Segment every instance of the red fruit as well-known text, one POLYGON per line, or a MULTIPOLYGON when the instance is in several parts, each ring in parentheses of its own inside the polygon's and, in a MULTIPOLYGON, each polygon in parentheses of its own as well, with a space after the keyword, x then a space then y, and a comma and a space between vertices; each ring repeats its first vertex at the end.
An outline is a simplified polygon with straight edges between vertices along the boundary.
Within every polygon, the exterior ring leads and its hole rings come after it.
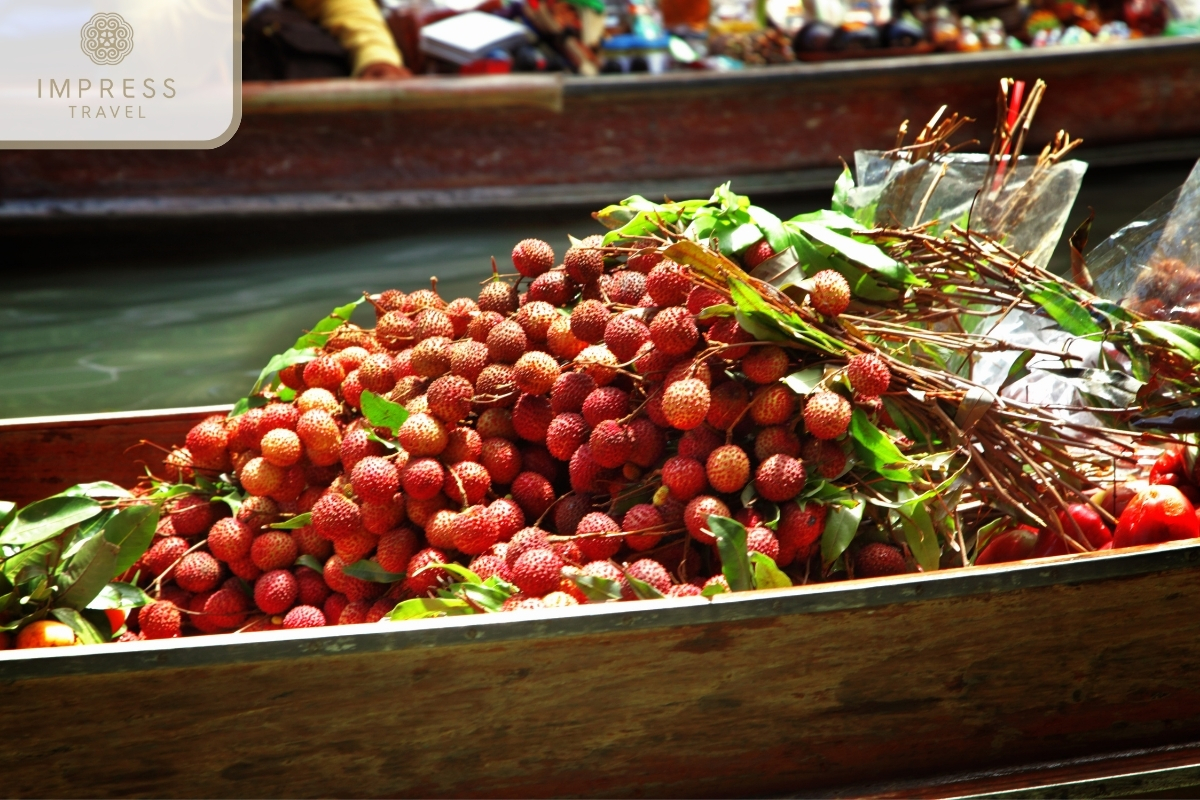
POLYGON ((626 312, 611 318, 606 325, 603 337, 604 343, 620 362, 630 361, 636 355, 640 348, 650 340, 651 334, 650 329, 632 312, 626 312))
POLYGON ((784 502, 797 496, 804 487, 806 476, 802 462, 787 455, 777 454, 770 457, 760 464, 755 474, 755 485, 760 497, 773 502, 784 502))
POLYGON ((556 532, 561 535, 571 536, 577 532, 579 522, 592 510, 593 501, 591 497, 585 494, 569 494, 561 498, 554 508, 554 522, 556 532))
POLYGON ((609 516, 601 512, 590 512, 581 519, 576 528, 576 538, 572 540, 578 547, 585 561, 594 561, 610 558, 618 552, 622 543, 622 537, 594 535, 621 532, 621 527, 609 516))
POLYGON ((506 439, 500 438, 485 438, 482 443, 480 462, 487 470, 495 484, 505 485, 510 484, 521 470, 522 463, 519 451, 514 443, 506 439))
POLYGON ((346 371, 340 360, 332 356, 321 356, 306 364, 303 372, 305 384, 309 387, 326 389, 332 391, 338 388, 346 376, 346 371))
POLYGON ((662 468, 662 484, 668 488, 671 497, 681 502, 689 501, 708 487, 705 467, 696 459, 680 456, 673 456, 665 462, 662 468))
POLYGON ((575 292, 575 287, 564 271, 551 270, 536 277, 529 286, 528 295, 530 302, 544 301, 555 307, 565 306, 575 292))
POLYGON ((754 450, 755 458, 761 461, 773 455, 780 453, 794 457, 798 457, 801 452, 801 444, 799 438, 792 432, 783 426, 771 426, 758 431, 755 438, 754 450))
POLYGON ((381 584, 373 583, 345 574, 343 570, 347 563, 344 559, 335 554, 325 562, 323 573, 324 579, 329 588, 338 593, 343 594, 352 602, 360 600, 374 599, 385 591, 385 587, 381 584))
POLYGON ((446 430, 442 422, 429 414, 417 413, 409 416, 399 428, 397 437, 404 448, 412 457, 437 456, 444 450, 448 442, 446 430))
POLYGON ((570 412, 581 412, 584 402, 596 388, 595 380, 585 373, 579 372, 568 372, 559 375, 550 391, 551 406, 555 414, 570 412))
POLYGON ((278 468, 291 466, 299 461, 303 451, 301 440, 295 432, 285 429, 275 429, 266 433, 260 441, 264 459, 272 465, 278 468))
POLYGON ((454 335, 454 325, 448 315, 440 309, 428 308, 422 310, 415 315, 413 319, 416 334, 415 338, 419 342, 436 337, 443 337, 451 340, 454 335))
POLYGON ((581 411, 583 417, 588 426, 594 427, 606 420, 617 420, 629 414, 629 396, 627 392, 615 387, 605 386, 596 389, 590 392, 582 404, 581 411))
MULTIPOLYGON (((1058 517, 1066 536, 1083 546, 1092 550, 1097 550, 1112 541, 1112 534, 1095 508, 1087 504, 1073 504, 1068 506, 1067 513, 1059 512, 1058 517)), ((1048 528, 1039 533, 1038 540, 1031 557, 1036 558, 1080 552, 1075 546, 1068 544, 1054 529, 1048 528)))
POLYGON ((740 419, 749 403, 749 395, 746 389, 737 381, 727 381, 710 390, 710 406, 706 419, 709 425, 718 430, 727 430, 740 419))
POLYGON ((143 556, 141 560, 151 575, 157 576, 165 574, 168 579, 174 572, 169 572, 174 564, 187 553, 189 546, 186 540, 179 537, 170 536, 166 537, 159 537, 143 556))
POLYGON ((512 418, 513 427, 521 438, 537 443, 545 443, 547 431, 554 414, 547 398, 528 394, 522 394, 513 409, 512 418))
MULTIPOLYGON (((512 366, 505 364, 490 364, 484 368, 476 382, 476 394, 474 403, 477 408, 490 408, 494 407, 500 409, 511 407, 515 402, 519 393, 515 385, 515 380, 512 366)), ((486 434, 481 431, 481 435, 487 438, 486 434)))
POLYGON ((463 461, 478 461, 482 451, 482 438, 475 428, 460 426, 448 432, 447 439, 447 446, 440 456, 445 462, 451 464, 463 461))
POLYGON ((140 608, 137 617, 140 630, 146 639, 159 639, 176 638, 181 636, 182 616, 178 607, 170 601, 161 600, 146 605, 140 608))
POLYGON ((331 492, 322 496, 312 507, 312 524, 318 533, 326 538, 334 540, 357 533, 361 528, 361 513, 357 505, 352 500, 336 492, 331 492))
MULTIPOLYGON (((630 564, 626 569, 627 576, 643 581, 661 593, 666 594, 670 589, 673 582, 670 574, 662 564, 653 559, 639 559, 630 564)), ((636 597, 631 590, 628 599, 636 597)))
POLYGON ((210 462, 222 460, 228 443, 228 435, 226 429, 225 418, 221 416, 213 416, 206 419, 191 429, 186 436, 186 447, 197 462, 210 462))
POLYGON ((445 550, 450 550, 454 548, 454 542, 455 532, 459 523, 459 512, 446 509, 441 509, 431 514, 429 519, 424 526, 426 538, 429 544, 434 547, 445 550))
POLYGON ((607 307, 601 302, 597 300, 584 300, 573 309, 570 316, 570 329, 572 334, 582 342, 593 344, 602 340, 611 315, 607 307))
POLYGON ((292 566, 295 562, 298 555, 298 547, 290 534, 284 531, 269 531, 255 538, 252 544, 250 554, 251 561, 261 570, 266 571, 281 569, 292 566))
POLYGON ((789 421, 796 413, 798 396, 787 386, 781 383, 776 383, 758 388, 751 399, 750 414, 751 419, 760 426, 777 426, 789 421))
POLYGON ((535 526, 518 531, 507 544, 504 557, 506 563, 510 568, 520 556, 527 552, 538 549, 550 549, 550 545, 545 531, 535 526))
POLYGON ((719 493, 731 493, 740 491, 749 480, 750 468, 749 458, 743 449, 735 445, 725 445, 714 450, 707 459, 706 472, 708 483, 719 493))
POLYGON ((245 581, 255 581, 262 573, 248 557, 235 561, 228 562, 228 566, 233 575, 245 581))
POLYGON ((212 503, 198 495, 186 494, 164 504, 164 510, 168 514, 176 535, 187 537, 202 533, 210 528, 216 517, 215 509, 212 503))
POLYGON ((1152 485, 1138 493, 1128 504, 1119 519, 1113 538, 1113 549, 1200 537, 1200 528, 1194 507, 1176 487, 1164 485, 1152 485))
POLYGON ((891 373, 885 361, 878 355, 874 353, 857 354, 849 359, 847 373, 851 386, 856 394, 867 397, 876 397, 886 392, 890 383, 891 373))
POLYGON ((807 561, 823 532, 827 514, 827 506, 811 504, 801 507, 792 502, 781 506, 781 516, 776 532, 780 545, 780 557, 777 562, 783 567, 795 560, 807 561))
POLYGON ((701 380, 694 378, 688 378, 671 384, 663 391, 662 412, 667 421, 676 429, 687 430, 694 428, 703 423, 710 406, 709 390, 701 380))
POLYGON ((609 419, 601 422, 593 429, 589 438, 589 444, 593 458, 603 467, 612 468, 620 467, 629 459, 632 454, 633 443, 625 426, 614 420, 609 419))
POLYGON ((286 570, 279 569, 263 573, 256 581, 254 587, 254 597, 255 603, 262 612, 269 614, 280 614, 285 612, 294 604, 299 592, 299 586, 294 576, 286 570))
POLYGON ((628 428, 630 437, 633 443, 633 451, 629 461, 643 468, 648 468, 658 463, 665 449, 666 441, 664 431, 647 418, 639 417, 629 424, 628 428))
POLYGON ((285 474, 283 469, 258 456, 249 460, 241 469, 238 476, 243 487, 249 494, 260 496, 266 496, 274 493, 282 486, 285 474))
POLYGON ((908 573, 908 567, 903 556, 898 549, 882 543, 870 543, 860 549, 854 556, 855 573, 857 577, 863 578, 880 577, 908 573))
POLYGON ((806 428, 810 434, 819 439, 830 440, 835 439, 846 433, 852 416, 852 406, 848 400, 835 392, 825 391, 817 391, 809 396, 803 410, 803 416, 806 428))
POLYGON ((679 456, 693 458, 701 462, 706 462, 709 456, 724 443, 724 437, 705 424, 686 432, 680 439, 677 452, 679 456))
POLYGON ((492 554, 484 554, 472 559, 468 568, 484 581, 491 577, 496 576, 503 580, 511 582, 511 572, 504 559, 492 554))
POLYGON ((501 280, 492 280, 482 287, 478 300, 478 306, 481 312, 495 312, 504 316, 514 313, 519 308, 519 297, 516 287, 501 280))
POLYGON ((398 379, 394 372, 395 363, 393 357, 387 353, 375 353, 367 356, 359 366, 359 381, 364 388, 380 395, 384 395, 393 389, 398 379))
POLYGON ((308 568, 300 567, 293 573, 296 577, 298 586, 298 604, 321 607, 331 593, 321 573, 308 568))
POLYGON ((344 625, 363 624, 367 622, 367 616, 373 604, 371 601, 363 600, 349 602, 343 609, 336 622, 337 625, 344 625))
POLYGON ((768 529, 764 527, 752 527, 747 529, 747 551, 752 552, 759 552, 774 560, 778 559, 780 552, 780 544, 775 535, 768 529))
POLYGON ((754 348, 740 363, 742 371, 750 381, 756 384, 765 385, 775 383, 787 375, 788 371, 788 357, 786 351, 779 347, 772 345, 754 348))
POLYGON ((974 563, 978 565, 1005 563, 1023 560, 1031 557, 1039 539, 1038 533, 1028 526, 1022 526, 994 536, 990 539, 985 547, 977 556, 974 563))
MULTIPOLYGON (((694 286, 690 292, 686 304, 687 311, 693 315, 699 315, 704 309, 714 306, 729 303, 729 298, 719 292, 704 286, 694 286)), ((716 319, 698 320, 698 324, 705 327, 712 324, 716 319)))
POLYGON ((429 378, 435 378, 448 372, 450 363, 450 349, 451 341, 448 337, 440 336, 434 336, 423 340, 413 347, 411 353, 411 369, 418 376, 429 378))
POLYGON ((339 456, 345 471, 350 473, 359 460, 368 456, 382 456, 385 451, 383 445, 369 438, 367 432, 359 427, 347 432, 342 440, 339 451, 339 456))
POLYGON ((237 418, 233 433, 228 438, 227 447, 232 454, 259 448, 262 435, 268 430, 260 428, 263 412, 263 408, 252 408, 237 418))
POLYGON ((767 240, 763 239, 747 248, 742 255, 743 264, 747 270, 752 270, 762 263, 775 255, 775 252, 767 240))
POLYGON ((221 570, 219 562, 209 553, 197 551, 185 554, 176 568, 174 578, 177 585, 190 592, 206 592, 213 589, 220 582, 221 570))
POLYGON ((703 593, 701 587, 688 583, 674 585, 665 593, 667 597, 686 597, 699 596, 703 593))
MULTIPOLYGON (((586 576, 592 576, 604 578, 614 582, 619 586, 623 600, 633 597, 631 589, 625 576, 621 569, 611 562, 606 560, 595 560, 585 565, 579 574, 586 576)), ((578 601, 582 603, 591 602, 585 598, 578 601)), ((578 600, 578 596, 572 594, 578 600)))
POLYGON ((665 527, 661 514, 652 504, 639 504, 630 508, 623 518, 621 527, 624 532, 632 532, 639 531, 644 532, 624 537, 626 543, 632 550, 639 551, 649 550, 657 546, 662 537, 661 532, 665 527))
POLYGON ((430 413, 444 422, 454 423, 465 419, 471 411, 474 388, 470 380, 456 375, 443 375, 433 381, 428 388, 426 396, 430 413))
POLYGON ((554 266, 555 256, 553 249, 549 244, 541 240, 532 238, 520 241, 514 248, 512 252, 513 263, 519 273, 526 277, 534 278, 548 271, 554 266))
POLYGON ((286 614, 283 620, 283 628, 290 629, 316 627, 321 627, 327 624, 324 614, 320 609, 310 605, 302 605, 294 608, 286 614))
POLYGON ((505 498, 500 498, 491 502, 486 511, 492 518, 497 529, 499 541, 507 543, 525 524, 525 516, 519 505, 512 500, 505 498))
POLYGON ((690 280, 680 265, 668 259, 664 259, 650 271, 646 279, 646 291, 658 306, 680 306, 685 303, 692 287, 690 280))
POLYGON ((454 464, 447 470, 442 488, 447 497, 453 502, 462 505, 473 505, 482 501, 491 488, 492 480, 488 470, 478 462, 468 461, 454 464))
POLYGON ((607 291, 612 302, 623 305, 632 306, 637 306, 641 298, 645 293, 645 275, 636 271, 627 269, 619 271, 613 273, 607 291))
POLYGON ((545 477, 535 472, 522 472, 513 480, 511 488, 513 498, 528 518, 536 520, 542 516, 554 502, 556 496, 553 487, 545 477))
POLYGON ((346 596, 339 593, 334 593, 327 599, 323 605, 323 612, 327 620, 336 622, 344 610, 349 605, 349 601, 346 596))
POLYGON ((454 529, 453 540, 455 548, 467 555, 478 555, 488 550, 500 540, 500 533, 495 520, 482 505, 474 505, 459 515, 454 529))
POLYGON ((653 319, 649 329, 649 333, 655 347, 668 355, 681 355, 691 350, 699 340, 699 333, 694 320, 688 309, 678 306, 671 306, 660 311, 653 319))
POLYGON ((210 595, 204 603, 202 610, 207 617, 207 625, 215 630, 226 630, 236 628, 243 624, 249 607, 248 599, 240 588, 223 587, 210 595))
POLYGON ((684 512, 684 524, 691 536, 705 544, 711 544, 716 541, 708 529, 708 519, 711 514, 722 517, 731 517, 729 509, 723 502, 713 496, 702 495, 692 499, 687 505, 684 512))
POLYGON ((569 463, 569 476, 572 489, 577 492, 586 493, 598 491, 600 482, 606 477, 606 470, 594 459, 589 444, 583 444, 576 451, 569 463))
POLYGON ((363 559, 373 550, 377 542, 377 537, 370 535, 363 530, 350 536, 339 538, 333 542, 335 554, 347 563, 353 563, 363 559))
POLYGON ((559 377, 560 370, 558 363, 552 355, 538 351, 533 351, 522 354, 514 366, 513 374, 516 385, 519 390, 531 395, 541 395, 550 391, 559 377))
MULTIPOLYGON (((724 317, 713 323, 707 334, 707 338, 710 343, 716 345, 737 345, 744 342, 754 341, 754 337, 742 328, 733 317, 724 317)), ((719 355, 726 360, 736 361, 744 357, 750 350, 750 346, 731 346, 720 351, 719 355)))
POLYGON ((564 461, 569 461, 571 457, 579 446, 588 439, 589 433, 588 427, 582 416, 576 413, 559 413, 551 422, 547 430, 546 443, 547 449, 554 458, 564 461))
POLYGON ((642 274, 647 274, 658 264, 662 261, 664 257, 661 253, 654 251, 644 251, 632 255, 628 257, 626 264, 627 269, 633 270, 642 274))
POLYGON ((360 460, 355 466, 351 474, 351 483, 355 492, 363 502, 390 503, 393 496, 400 488, 400 476, 395 466, 388 460, 375 456, 369 456, 360 460))
POLYGON ((810 300, 813 308, 825 316, 836 317, 842 313, 848 308, 850 300, 850 288, 848 283, 842 275, 834 270, 822 270, 812 277, 812 291, 810 295, 810 300))
POLYGON ((383 570, 396 574, 404 573, 418 546, 418 537, 411 529, 406 527, 392 530, 381 536, 378 543, 375 559, 383 570))
POLYGON ((564 561, 551 549, 540 548, 527 551, 519 556, 511 566, 511 581, 525 594, 539 597, 559 588, 564 561))

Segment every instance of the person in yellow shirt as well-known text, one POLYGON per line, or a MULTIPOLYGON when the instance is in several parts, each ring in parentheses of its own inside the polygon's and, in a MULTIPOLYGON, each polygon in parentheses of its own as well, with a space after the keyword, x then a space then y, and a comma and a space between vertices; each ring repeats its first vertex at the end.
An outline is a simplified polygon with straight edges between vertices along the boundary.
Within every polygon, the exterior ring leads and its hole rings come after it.
MULTIPOLYGON (((404 68, 400 52, 375 0, 288 0, 287 5, 329 33, 348 54, 352 76, 365 79, 390 79, 410 77, 411 73, 404 68)), ((249 18, 254 0, 243 0, 243 23, 249 18)))

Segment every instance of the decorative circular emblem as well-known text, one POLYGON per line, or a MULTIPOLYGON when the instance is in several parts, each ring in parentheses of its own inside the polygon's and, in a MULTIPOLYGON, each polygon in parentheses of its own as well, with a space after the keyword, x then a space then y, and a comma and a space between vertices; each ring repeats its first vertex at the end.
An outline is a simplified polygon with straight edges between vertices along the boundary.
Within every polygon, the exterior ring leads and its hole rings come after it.
POLYGON ((96 65, 114 65, 119 63, 132 51, 134 32, 132 28, 118 13, 97 13, 81 28, 81 49, 96 65))

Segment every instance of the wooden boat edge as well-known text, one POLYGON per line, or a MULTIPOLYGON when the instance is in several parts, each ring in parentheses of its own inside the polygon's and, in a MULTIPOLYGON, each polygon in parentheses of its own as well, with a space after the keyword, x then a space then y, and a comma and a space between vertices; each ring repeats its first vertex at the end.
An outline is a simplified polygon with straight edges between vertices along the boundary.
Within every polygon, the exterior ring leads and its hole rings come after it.
POLYGON ((0 651, 0 681, 24 681, 69 676, 189 668, 414 649, 495 644, 501 642, 601 636, 629 632, 852 610, 870 610, 893 606, 1138 577, 1194 567, 1200 562, 1200 541, 1185 541, 1105 552, 921 574, 722 595, 710 599, 681 598, 420 620, 416 621, 239 634, 226 634, 48 651, 0 651))

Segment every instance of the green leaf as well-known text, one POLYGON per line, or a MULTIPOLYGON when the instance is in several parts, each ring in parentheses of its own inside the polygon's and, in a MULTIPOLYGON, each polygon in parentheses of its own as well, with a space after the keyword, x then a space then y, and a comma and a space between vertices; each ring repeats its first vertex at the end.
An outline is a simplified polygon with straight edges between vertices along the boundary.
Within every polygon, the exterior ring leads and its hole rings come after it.
POLYGON ((775 255, 758 264, 750 273, 752 277, 761 280, 782 291, 802 283, 805 279, 805 274, 795 247, 790 245, 775 255))
POLYGON ((700 312, 697 318, 704 320, 721 317, 726 317, 733 316, 735 312, 735 308, 731 305, 722 303, 707 307, 700 312))
POLYGON ((590 602, 596 602, 600 603, 620 600, 622 596, 622 590, 619 582, 601 576, 570 574, 569 577, 588 598, 590 602))
POLYGON ((722 565, 722 571, 732 591, 747 591, 754 588, 753 577, 746 544, 747 534, 746 528, 740 523, 730 518, 715 515, 709 515, 707 522, 708 529, 715 538, 722 565))
POLYGON ((637 598, 642 600, 661 599, 666 597, 654 587, 647 583, 629 574, 628 570, 622 568, 623 573, 633 592, 637 598))
POLYGON ((786 376, 781 380, 796 393, 803 396, 812 392, 823 379, 825 373, 824 368, 818 366, 799 371, 786 376))
POLYGON ((132 497, 131 493, 125 489, 113 483, 106 481, 95 482, 75 485, 58 494, 62 496, 79 497, 87 497, 95 499, 128 498, 132 497))
POLYGON ((129 506, 119 511, 105 524, 103 532, 105 539, 119 549, 113 573, 110 578, 127 570, 145 553, 152 543, 159 519, 158 508, 151 505, 129 506))
POLYGON ((97 535, 86 541, 78 552, 67 561, 57 581, 59 593, 56 601, 57 605, 79 609, 85 608, 97 595, 116 573, 117 558, 121 548, 101 535, 97 535))
POLYGON ((10 522, 16 511, 17 506, 15 502, 9 501, 0 501, 0 531, 10 522))
POLYGON ((407 410, 399 404, 382 397, 368 390, 363 390, 361 397, 361 407, 364 416, 373 427, 387 428, 394 436, 409 416, 407 410))
POLYGON ((758 206, 750 206, 747 210, 752 220, 762 232, 775 253, 781 253, 790 246, 790 236, 784 228, 779 218, 770 212, 758 206))
POLYGON ((708 598, 710 598, 719 594, 728 593, 729 591, 723 584, 715 583, 702 589, 701 596, 708 598))
POLYGON ((1035 354, 1032 350, 1025 350, 1019 355, 1010 368, 1004 381, 996 392, 1001 392, 1010 385, 1030 374, 1028 365, 1035 354))
POLYGON ((324 347, 327 343, 331 333, 352 319, 353 311, 366 300, 365 295, 348 304, 335 308, 330 315, 319 321, 308 333, 303 335, 297 340, 292 349, 299 350, 324 347))
POLYGON ((1103 332, 1102 328, 1096 323, 1087 309, 1058 284, 1050 281, 1042 281, 1028 291, 1028 296, 1035 302, 1068 333, 1077 336, 1086 336, 1103 332))
POLYGON ((433 617, 465 615, 477 613, 465 600, 457 599, 431 598, 415 598, 399 603, 388 616, 388 620, 397 621, 415 620, 433 617))
POLYGON ((1131 330, 1136 340, 1143 342, 1148 339, 1165 345, 1174 350, 1191 362, 1195 363, 1200 362, 1200 332, 1187 326, 1161 321, 1147 321, 1136 324, 1131 330))
POLYGON ((813 240, 829 247, 850 261, 865 267, 890 280, 901 284, 916 285, 924 284, 907 267, 893 259, 876 245, 861 242, 851 237, 835 231, 822 224, 810 222, 796 222, 796 227, 813 240))
POLYGON ((831 206, 833 211, 843 214, 853 213, 853 209, 850 204, 850 193, 855 187, 853 176, 847 164, 835 182, 831 206))
POLYGON ((54 537, 72 525, 91 519, 101 513, 101 506, 92 499, 84 497, 55 496, 32 503, 20 510, 0 535, 0 544, 21 546, 34 544, 54 537))
MULTIPOLYGON (((918 498, 903 505, 898 511, 901 526, 914 557, 923 570, 930 572, 937 570, 941 556, 941 547, 925 500, 918 498)), ((906 492, 902 489, 902 496, 906 492)))
POLYGON ((823 209, 794 216, 787 221, 794 224, 805 223, 816 223, 828 228, 849 231, 858 231, 863 229, 863 225, 853 217, 836 208, 829 210, 823 209))
POLYGON ((141 607, 153 602, 153 598, 134 584, 118 582, 113 582, 105 585, 91 602, 86 607, 90 609, 125 609, 141 607))
POLYGON ((404 579, 404 574, 391 573, 383 569, 377 562, 369 560, 360 560, 341 568, 344 574, 369 582, 388 584, 394 583, 404 579))
POLYGON ((854 505, 849 507, 841 505, 832 505, 828 508, 825 525, 821 538, 821 551, 823 563, 827 567, 843 554, 855 537, 859 528, 866 504, 859 498, 854 498, 854 505))
POLYGON ((420 569, 417 574, 432 569, 442 569, 460 578, 467 583, 476 584, 483 584, 482 580, 478 575, 468 568, 453 562, 447 563, 430 563, 420 569))
POLYGON ((464 598, 489 612, 496 612, 501 611, 505 602, 513 593, 512 588, 503 588, 499 586, 480 583, 469 582, 454 585, 450 588, 464 598))
MULTIPOLYGON (((240 416, 253 408, 264 407, 268 402, 267 398, 260 395, 252 395, 238 400, 234 405, 227 416, 230 418, 235 418, 240 416)), ((285 398, 285 402, 290 402, 291 398, 285 398)), ((287 387, 282 388, 287 389, 287 387)))
POLYGON ((74 630, 80 640, 85 644, 102 644, 108 642, 112 635, 107 637, 74 608, 54 608, 51 613, 54 617, 74 630))
POLYGON ((55 540, 47 540, 37 545, 26 548, 9 556, 3 563, 3 574, 6 580, 15 586, 24 583, 38 575, 45 576, 49 574, 50 564, 57 559, 61 549, 61 543, 55 540))
MULTIPOLYGON (((280 354, 273 356, 262 370, 249 395, 256 395, 271 379, 276 374, 281 370, 298 363, 304 363, 314 360, 318 354, 314 348, 290 349, 280 354)), ((247 398, 247 409, 251 407, 247 398)))
POLYGON ((269 528, 283 530, 291 530, 301 528, 311 524, 311 512, 305 512, 294 516, 281 522, 271 524, 267 526, 269 528))
POLYGON ((299 556, 294 564, 306 567, 313 570, 319 574, 323 574, 324 565, 312 555, 305 554, 299 556))
POLYGON ((793 585, 789 577, 779 569, 775 561, 765 554, 757 552, 753 552, 748 555, 753 567, 753 578, 756 589, 786 588, 793 585))
POLYGON ((858 459, 868 468, 891 480, 910 484, 913 480, 912 472, 903 467, 909 462, 891 439, 870 421, 864 411, 856 408, 852 415, 850 429, 858 459))

